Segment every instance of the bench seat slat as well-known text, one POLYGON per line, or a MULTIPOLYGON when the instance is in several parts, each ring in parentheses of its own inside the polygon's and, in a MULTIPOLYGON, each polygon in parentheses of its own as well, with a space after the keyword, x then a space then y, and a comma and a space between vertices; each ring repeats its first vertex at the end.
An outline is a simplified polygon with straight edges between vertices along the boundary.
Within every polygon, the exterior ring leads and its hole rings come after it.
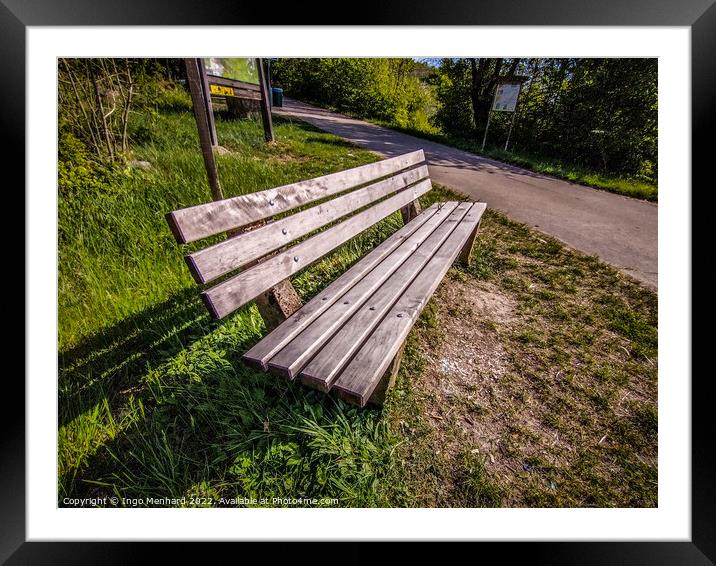
POLYGON ((223 275, 288 244, 292 241, 366 206, 371 203, 428 177, 428 168, 424 165, 414 169, 408 170, 386 179, 320 204, 251 231, 236 236, 188 255, 186 260, 197 283, 205 283, 223 275))
POLYGON ((347 291, 351 288, 394 250, 401 245, 438 210, 439 204, 434 204, 411 222, 398 230, 356 263, 347 271, 335 280, 318 295, 312 299, 243 355, 243 361, 266 370, 269 359, 289 342, 347 291))
POLYGON ((166 219, 178 243, 188 243, 256 222, 309 203, 379 179, 424 162, 424 154, 422 149, 414 152, 347 170, 267 190, 247 194, 177 210, 167 214, 166 219))
POLYGON ((440 249, 442 245, 458 227, 471 207, 471 203, 460 203, 421 246, 413 253, 402 264, 368 299, 337 332, 331 335, 329 340, 324 343, 318 352, 300 372, 301 381, 305 384, 324 391, 328 391, 336 377, 355 352, 381 321, 386 313, 399 298, 403 292, 421 272, 440 249))
POLYGON ((430 180, 426 179, 388 198, 336 225, 254 266, 203 292, 202 297, 211 313, 217 318, 222 318, 256 297, 261 293, 309 265, 343 243, 429 191, 431 187, 430 180))
MULTIPOLYGON (((309 360, 350 316, 365 303, 382 284, 419 250, 441 227, 446 219, 458 203, 447 203, 424 224, 359 282, 334 302, 332 306, 289 343, 268 362, 268 366, 275 372, 293 378, 309 360)), ((327 292, 321 294, 327 297, 327 292)))
POLYGON ((466 217, 459 225, 421 273, 412 283, 361 347, 355 356, 341 372, 333 385, 332 390, 342 397, 361 406, 366 404, 427 302, 440 283, 463 246, 475 229, 486 207, 485 203, 475 203, 466 217))

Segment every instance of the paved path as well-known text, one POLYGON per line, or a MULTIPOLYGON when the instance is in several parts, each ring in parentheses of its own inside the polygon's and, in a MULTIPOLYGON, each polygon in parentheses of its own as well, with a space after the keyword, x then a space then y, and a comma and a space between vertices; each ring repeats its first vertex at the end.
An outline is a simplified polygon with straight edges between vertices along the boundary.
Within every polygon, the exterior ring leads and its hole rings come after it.
POLYGON ((657 205, 556 179, 361 121, 292 100, 286 100, 283 109, 274 108, 276 114, 298 118, 386 157, 394 156, 421 148, 425 151, 432 179, 508 214, 511 218, 523 222, 559 239, 570 246, 591 255, 595 255, 621 269, 652 288, 657 288, 657 205))

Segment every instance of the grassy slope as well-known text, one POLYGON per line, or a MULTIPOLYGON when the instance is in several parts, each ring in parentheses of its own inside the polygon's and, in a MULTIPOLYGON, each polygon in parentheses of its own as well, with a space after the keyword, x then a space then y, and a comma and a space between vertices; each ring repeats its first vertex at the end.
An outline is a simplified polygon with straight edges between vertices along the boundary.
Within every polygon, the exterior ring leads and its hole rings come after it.
MULTIPOLYGON (((415 435, 416 427, 431 431, 418 385, 424 357, 420 350, 430 346, 430 308, 413 335, 397 388, 382 411, 361 411, 325 396, 254 371, 241 364, 239 356, 263 335, 263 325, 254 307, 248 306, 220 324, 210 321, 162 216, 166 211, 205 201, 208 193, 191 114, 164 114, 134 126, 143 139, 135 148, 136 158, 152 161, 153 171, 122 174, 108 188, 65 195, 60 198, 59 365, 59 495, 115 494, 127 497, 212 497, 214 506, 220 497, 338 497, 338 505, 365 506, 434 504, 459 506, 534 503, 573 504, 573 500, 540 499, 540 486, 530 487, 531 500, 520 487, 510 487, 471 451, 437 460, 435 447, 450 430, 434 429, 435 434, 415 435)), ((589 267, 589 285, 570 275, 568 287, 582 293, 614 282, 615 272, 598 262, 573 254, 551 240, 543 257, 531 231, 496 214, 487 215, 475 253, 477 266, 467 272, 451 271, 474 281, 497 279, 506 292, 515 293, 546 331, 567 339, 551 315, 556 300, 548 290, 554 285, 562 292, 562 272, 575 263, 589 267), (538 267, 519 265, 525 248, 533 251, 538 267), (547 277, 536 292, 529 281, 547 277), (550 263, 557 253, 559 265, 550 263)), ((227 196, 274 186, 375 160, 374 156, 331 136, 297 124, 276 124, 278 146, 266 147, 257 122, 218 122, 221 143, 236 153, 219 157, 220 176, 227 196)), ((624 388, 633 380, 655 383, 655 371, 644 356, 655 356, 655 296, 628 281, 621 281, 593 320, 586 305, 567 303, 567 318, 580 305, 580 328, 586 333, 618 335, 636 348, 624 388)), ((401 224, 395 214, 294 279, 303 299, 311 296, 401 224)), ((606 505, 655 505, 656 487, 630 478, 635 476, 625 466, 640 457, 626 440, 655 451, 652 429, 627 428, 622 450, 624 465, 615 472, 610 484, 630 486, 629 499, 616 489, 600 500, 606 505)), ((548 358, 554 346, 528 337, 533 320, 527 317, 523 336, 515 340, 515 360, 529 362, 527 369, 539 378, 547 366, 532 362, 533 350, 548 358)), ((579 355, 602 362, 601 343, 585 341, 569 346, 579 355)), ((615 409, 607 395, 604 412, 611 415, 615 409)), ((434 190, 427 200, 451 196, 434 190)), ((645 396, 654 408, 655 393, 645 396)))

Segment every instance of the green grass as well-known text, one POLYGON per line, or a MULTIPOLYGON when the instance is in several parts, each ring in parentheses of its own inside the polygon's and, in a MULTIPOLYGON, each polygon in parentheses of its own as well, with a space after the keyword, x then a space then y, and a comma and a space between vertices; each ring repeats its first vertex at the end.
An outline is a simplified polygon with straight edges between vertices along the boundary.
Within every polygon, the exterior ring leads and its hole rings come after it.
MULTIPOLYGON (((60 505, 65 497, 96 496, 175 498, 185 506, 233 506, 232 498, 256 498, 256 505, 292 505, 283 498, 317 498, 316 506, 495 506, 518 503, 572 504, 573 499, 548 500, 531 484, 521 492, 491 472, 489 463, 469 445, 451 452, 439 448, 462 438, 459 428, 437 429, 430 424, 419 384, 426 362, 424 348, 438 347, 445 340, 435 300, 429 304, 411 336, 396 386, 382 409, 361 410, 325 395, 248 368, 239 358, 266 333, 255 307, 248 305, 218 324, 209 318, 164 219, 165 212, 210 199, 192 115, 182 112, 139 116, 132 126, 135 158, 152 162, 150 171, 71 172, 98 182, 62 184, 59 202, 59 376, 58 485, 60 505)), ((553 243, 541 244, 532 231, 492 212, 484 219, 470 269, 451 272, 466 282, 499 281, 505 292, 521 297, 526 309, 524 326, 507 336, 524 371, 539 380, 544 366, 530 362, 535 352, 550 359, 550 346, 578 352, 598 380, 612 388, 640 379, 640 371, 655 388, 655 370, 645 360, 656 356, 655 299, 635 283, 619 279, 614 270, 553 243), (581 313, 571 302, 564 308, 580 331, 576 339, 552 320, 558 298, 532 292, 535 280, 540 288, 560 294, 594 292, 594 302, 581 313), (603 329, 626 345, 634 359, 617 364, 586 337, 603 329), (536 315, 557 338, 522 339, 536 315), (589 273, 588 286, 577 274, 589 273)), ((377 160, 376 156, 304 124, 276 121, 277 145, 265 145, 258 121, 217 121, 220 143, 232 152, 217 159, 225 196, 264 189, 377 160)), ((606 418, 615 438, 624 439, 606 458, 622 457, 632 478, 643 475, 633 451, 652 452, 657 421, 651 395, 635 398, 619 418, 608 388, 601 386, 585 395, 591 403, 606 402, 606 418)), ((295 277, 294 284, 305 301, 401 225, 396 213, 295 277)), ((654 504, 655 486, 633 482, 622 489, 624 477, 620 474, 593 488, 604 505, 654 504)), ((456 196, 439 187, 427 194, 423 204, 456 196)), ((473 412, 488 419, 495 409, 487 404, 473 412)), ((571 470, 576 491, 581 472, 571 470)), ((588 471, 591 459, 580 464, 588 471)))

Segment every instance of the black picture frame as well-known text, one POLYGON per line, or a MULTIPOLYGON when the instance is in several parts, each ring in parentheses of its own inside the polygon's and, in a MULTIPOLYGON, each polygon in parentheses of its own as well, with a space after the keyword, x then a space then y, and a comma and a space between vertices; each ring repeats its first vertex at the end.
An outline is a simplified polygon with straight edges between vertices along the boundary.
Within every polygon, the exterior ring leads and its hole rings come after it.
MULTIPOLYGON (((686 26, 691 28, 692 84, 692 185, 707 189, 713 185, 711 132, 716 131, 714 104, 716 100, 716 5, 713 0, 606 0, 561 0, 546 2, 523 0, 487 0, 480 2, 442 2, 438 5, 403 0, 389 4, 365 1, 350 22, 340 22, 339 9, 331 13, 329 24, 446 25, 686 26)), ((154 2, 135 0, 112 2, 93 0, 0 0, 0 41, 4 72, 0 92, 0 121, 5 165, 20 174, 16 182, 24 185, 25 141, 25 32, 27 26, 102 25, 206 25, 315 24, 317 15, 300 3, 267 12, 260 3, 238 3, 225 0, 154 2)), ((690 542, 582 542, 480 543, 479 556, 492 554, 525 564, 687 564, 712 565, 716 559, 716 486, 714 470, 714 448, 709 389, 712 371, 670 378, 691 380, 692 404, 692 536, 690 542)), ((5 382, 0 459, 0 560, 9 564, 105 564, 142 562, 151 556, 144 543, 25 542, 25 440, 24 383, 7 371, 5 382)), ((328 551, 305 548, 264 550, 258 545, 245 543, 239 552, 242 560, 265 560, 268 553, 291 558, 291 562, 309 557, 312 562, 339 557, 372 557, 375 552, 364 543, 351 543, 361 548, 328 551)), ((173 548, 186 560, 194 555, 206 557, 206 546, 184 545, 163 545, 161 551, 168 562, 173 548)), ((211 548, 211 562, 222 560, 224 554, 237 558, 234 544, 211 548)), ((693 234, 694 257, 702 239, 693 234)), ((698 352, 696 345, 703 344, 695 334, 692 351, 698 352)), ((706 213, 692 206, 697 215, 706 213)), ((17 205, 24 209, 22 197, 17 205)))

